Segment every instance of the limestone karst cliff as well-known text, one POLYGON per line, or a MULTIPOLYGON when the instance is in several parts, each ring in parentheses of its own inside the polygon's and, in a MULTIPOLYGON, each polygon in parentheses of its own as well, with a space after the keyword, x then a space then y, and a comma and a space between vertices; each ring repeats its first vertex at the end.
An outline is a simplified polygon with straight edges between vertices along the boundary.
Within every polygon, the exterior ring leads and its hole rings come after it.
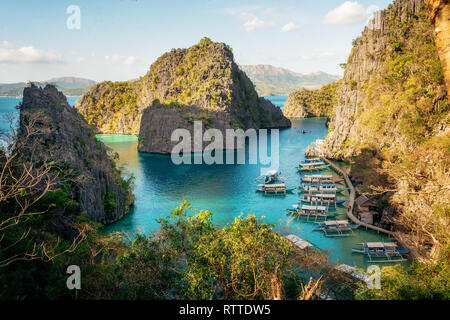
POLYGON ((382 214, 381 223, 388 228, 393 226, 404 241, 417 248, 424 259, 436 257, 448 240, 449 176, 449 105, 443 70, 436 45, 436 35, 424 0, 397 0, 386 9, 380 12, 356 41, 348 60, 343 80, 337 89, 337 100, 324 150, 326 156, 349 161, 351 165, 351 174, 360 191, 378 197, 382 214))
POLYGON ((86 213, 88 217, 94 221, 106 224, 119 220, 128 212, 133 202, 133 198, 128 181, 123 180, 114 162, 110 157, 104 144, 95 138, 95 131, 83 118, 77 111, 68 104, 65 96, 52 85, 47 85, 44 89, 31 84, 24 88, 23 102, 20 106, 20 117, 19 140, 21 130, 25 130, 27 125, 32 124, 32 128, 37 131, 26 142, 21 155, 25 161, 53 162, 58 169, 56 173, 67 186, 69 197, 78 203, 79 213, 86 213))
MULTIPOLYGON (((221 124, 217 129, 221 130, 227 128, 281 128, 290 127, 290 121, 283 116, 282 112, 268 101, 258 96, 251 81, 239 68, 234 61, 232 50, 224 43, 215 43, 208 39, 203 39, 200 43, 187 49, 175 49, 161 56, 150 68, 147 74, 135 82, 115 83, 110 82, 98 84, 88 93, 84 95, 78 107, 80 111, 90 124, 96 125, 100 132, 107 133, 119 133, 138 134, 141 126, 141 119, 145 109, 154 105, 164 104, 179 107, 178 114, 183 118, 194 116, 195 120, 202 120, 198 117, 213 118, 217 115, 222 120, 217 123, 211 123, 212 127, 221 124)), ((160 123, 147 123, 142 127, 156 130, 160 123)), ((143 151, 164 153, 165 150, 152 149, 143 151)), ((160 135, 159 139, 166 140, 167 135, 160 135)))

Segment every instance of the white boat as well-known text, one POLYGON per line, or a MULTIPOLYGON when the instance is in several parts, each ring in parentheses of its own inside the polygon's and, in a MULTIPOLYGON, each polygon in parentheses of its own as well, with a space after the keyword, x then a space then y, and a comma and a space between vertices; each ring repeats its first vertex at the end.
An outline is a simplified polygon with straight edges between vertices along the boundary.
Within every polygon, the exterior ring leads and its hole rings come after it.
POLYGON ((320 160, 320 161, 315 162, 303 163, 305 162, 300 163, 300 166, 303 167, 315 167, 324 166, 326 163, 324 161, 320 160))
POLYGON ((398 249, 397 243, 392 242, 388 243, 382 242, 366 242, 361 244, 360 242, 361 248, 352 248, 352 252, 363 254, 368 257, 370 262, 377 262, 381 263, 398 262, 406 261, 407 259, 403 257, 403 254, 409 253, 409 249, 404 249, 402 250, 398 249))
POLYGON ((348 188, 339 188, 334 184, 311 184, 307 185, 303 186, 304 187, 299 189, 302 190, 309 192, 322 192, 322 193, 326 192, 337 193, 342 192, 348 190, 348 188))
POLYGON ((320 194, 304 194, 300 199, 299 197, 299 201, 307 203, 326 204, 324 205, 335 207, 338 205, 341 205, 345 203, 349 199, 339 199, 338 201, 336 194, 330 193, 322 193, 320 194))
POLYGON ((329 212, 327 207, 325 206, 311 205, 294 205, 293 204, 292 209, 288 209, 286 210, 290 213, 289 214, 299 217, 304 217, 308 218, 308 221, 312 216, 316 222, 318 218, 327 220, 327 218, 336 216, 336 213, 331 213, 329 212))

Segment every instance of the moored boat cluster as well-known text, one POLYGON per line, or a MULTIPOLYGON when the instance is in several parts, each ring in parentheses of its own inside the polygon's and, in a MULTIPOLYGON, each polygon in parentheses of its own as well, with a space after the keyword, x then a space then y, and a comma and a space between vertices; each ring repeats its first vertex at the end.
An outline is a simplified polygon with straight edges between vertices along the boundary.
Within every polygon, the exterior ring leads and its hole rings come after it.
MULTIPOLYGON (((359 228, 359 224, 352 224, 347 220, 338 220, 337 217, 343 214, 336 211, 340 207, 345 208, 349 199, 342 194, 350 189, 345 185, 344 179, 334 177, 331 171, 330 164, 319 158, 309 158, 304 161, 297 167, 297 171, 301 174, 300 182, 298 203, 287 209, 289 215, 300 219, 304 219, 308 222, 316 223, 318 225, 312 230, 322 232, 327 237, 345 237, 355 235, 354 231, 359 228)), ((361 248, 353 248, 352 252, 365 255, 369 262, 399 262, 407 260, 402 255, 408 253, 407 249, 403 250, 399 249, 397 243, 391 242, 365 242, 359 244, 361 248)), ((264 183, 258 185, 257 191, 267 195, 271 194, 276 195, 286 195, 286 193, 292 193, 295 188, 287 189, 285 183, 286 179, 277 171, 271 171, 266 174, 259 177, 257 179, 263 179, 264 183)))

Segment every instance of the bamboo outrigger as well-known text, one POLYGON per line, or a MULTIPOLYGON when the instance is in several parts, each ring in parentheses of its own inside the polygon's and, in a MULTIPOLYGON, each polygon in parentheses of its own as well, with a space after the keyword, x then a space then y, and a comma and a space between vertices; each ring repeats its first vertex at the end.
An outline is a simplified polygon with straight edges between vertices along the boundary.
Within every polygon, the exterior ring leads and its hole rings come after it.
POLYGON ((305 161, 301 162, 300 165, 303 166, 309 166, 320 165, 324 165, 325 163, 322 159, 316 158, 312 159, 305 159, 305 161))
POLYGON ((292 189, 287 189, 285 184, 283 183, 276 184, 272 183, 273 184, 262 184, 258 185, 258 187, 257 191, 259 192, 263 192, 267 195, 268 194, 281 195, 285 195, 286 193, 290 193, 294 190, 292 189))
POLYGON ((320 226, 314 229, 314 231, 323 231, 327 237, 330 236, 338 237, 341 236, 349 236, 353 235, 353 231, 357 229, 360 226, 356 225, 349 225, 349 222, 346 220, 339 220, 335 221, 328 221, 322 222, 320 226))
POLYGON ((301 182, 304 183, 312 183, 335 184, 339 184, 344 182, 344 180, 342 179, 333 179, 330 175, 330 178, 319 178, 320 176, 318 175, 317 177, 313 176, 306 176, 301 179, 301 182))
POLYGON ((301 187, 299 187, 299 189, 304 191, 311 192, 319 192, 326 193, 324 192, 330 193, 328 192, 335 193, 340 193, 344 191, 349 190, 348 188, 339 188, 334 184, 308 184, 301 187))
POLYGON ((311 171, 309 172, 315 171, 319 171, 327 169, 331 166, 330 165, 324 164, 323 165, 311 166, 313 165, 305 166, 301 166, 296 169, 299 171, 311 171))
POLYGON ((328 193, 324 193, 320 194, 303 194, 303 195, 299 200, 299 201, 307 203, 316 204, 326 205, 330 207, 336 207, 339 205, 343 205, 349 199, 337 199, 336 194, 328 193))
POLYGON ((367 256, 370 262, 388 263, 393 262, 400 262, 408 260, 402 256, 410 251, 407 249, 399 250, 397 244, 392 242, 391 243, 379 242, 367 242, 359 244, 363 247, 361 248, 352 248, 352 252, 363 254, 367 256), (376 260, 377 258, 382 260, 376 260))
POLYGON ((304 205, 300 206, 298 205, 294 205, 293 204, 292 209, 287 209, 288 213, 292 215, 299 217, 306 217, 308 221, 310 217, 314 217, 316 222, 319 219, 329 219, 327 218, 332 217, 336 216, 336 213, 329 213, 328 208, 325 206, 309 205, 304 205))

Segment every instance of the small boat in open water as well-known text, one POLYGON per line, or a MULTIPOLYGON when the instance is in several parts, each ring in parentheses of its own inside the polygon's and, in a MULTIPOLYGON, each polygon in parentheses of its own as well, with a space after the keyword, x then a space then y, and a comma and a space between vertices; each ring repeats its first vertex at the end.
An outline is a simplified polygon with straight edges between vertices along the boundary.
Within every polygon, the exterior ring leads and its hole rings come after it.
POLYGON ((382 242, 366 242, 361 244, 360 242, 361 248, 352 248, 352 252, 363 254, 367 256, 370 262, 388 263, 393 262, 400 262, 408 260, 402 255, 409 253, 409 249, 399 250, 397 244, 393 242, 388 243, 382 242))

